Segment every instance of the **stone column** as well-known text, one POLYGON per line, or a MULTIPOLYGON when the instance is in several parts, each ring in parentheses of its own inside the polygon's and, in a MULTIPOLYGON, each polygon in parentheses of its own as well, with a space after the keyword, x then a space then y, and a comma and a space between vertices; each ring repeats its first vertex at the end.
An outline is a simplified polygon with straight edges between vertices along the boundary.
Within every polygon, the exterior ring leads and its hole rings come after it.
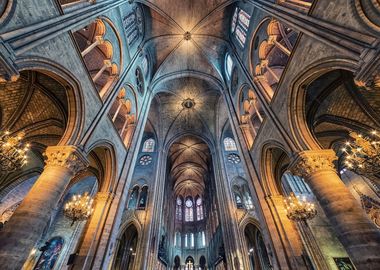
POLYGON ((29 254, 40 238, 44 231, 48 228, 51 216, 71 179, 77 172, 84 169, 88 166, 88 162, 76 146, 55 146, 53 147, 48 147, 45 153, 47 160, 44 170, 23 201, 2 231, 0 231, 0 255, 1 269, 5 270, 21 269, 29 254))
POLYGON ((309 185, 333 227, 337 236, 349 254, 351 259, 358 270, 365 269, 380 269, 380 232, 365 215, 362 209, 348 189, 341 180, 337 174, 333 163, 337 158, 334 151, 330 150, 303 151, 299 153, 291 165, 291 171, 295 174, 303 177, 309 185))
POLYGON ((95 39, 95 41, 81 53, 82 57, 83 57, 89 53, 91 51, 97 46, 104 43, 103 37, 101 36, 96 36, 95 39))
POLYGON ((112 64, 110 60, 106 59, 105 61, 104 59, 104 63, 102 67, 93 78, 93 82, 96 82, 107 68, 109 68, 113 65, 112 64))

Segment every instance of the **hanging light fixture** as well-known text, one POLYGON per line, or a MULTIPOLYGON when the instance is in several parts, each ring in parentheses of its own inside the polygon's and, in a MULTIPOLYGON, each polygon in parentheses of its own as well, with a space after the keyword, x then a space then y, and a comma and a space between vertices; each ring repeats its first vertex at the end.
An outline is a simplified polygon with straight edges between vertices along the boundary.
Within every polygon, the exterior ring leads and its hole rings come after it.
POLYGON ((4 131, 0 136, 0 170, 4 172, 11 172, 16 170, 20 168, 27 163, 27 154, 29 150, 30 144, 24 144, 22 141, 25 135, 25 132, 20 132, 15 136, 11 136, 9 131, 4 131))
POLYGON ((82 195, 73 195, 71 200, 65 204, 64 209, 64 215, 67 217, 72 220, 71 227, 76 221, 80 221, 85 220, 89 218, 93 212, 94 209, 92 208, 93 200, 88 194, 87 192, 82 195))
POLYGON ((380 137, 377 131, 372 131, 370 135, 364 136, 355 132, 351 132, 349 133, 351 140, 346 142, 344 147, 341 149, 344 153, 344 165, 349 169, 354 171, 359 174, 364 175, 374 175, 380 173, 380 137))
POLYGON ((286 207, 287 215, 288 218, 294 221, 304 221, 309 220, 315 217, 317 213, 317 211, 314 204, 307 201, 306 196, 303 196, 301 199, 300 196, 295 196, 294 193, 290 193, 290 197, 289 195, 284 201, 286 207))

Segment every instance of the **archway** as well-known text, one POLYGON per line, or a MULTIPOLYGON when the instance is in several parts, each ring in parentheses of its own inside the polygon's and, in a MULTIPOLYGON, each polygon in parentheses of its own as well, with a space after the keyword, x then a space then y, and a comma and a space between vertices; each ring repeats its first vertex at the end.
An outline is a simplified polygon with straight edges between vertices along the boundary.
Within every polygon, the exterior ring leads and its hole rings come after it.
POLYGON ((113 269, 118 270, 132 270, 134 265, 134 261, 136 256, 137 251, 138 237, 138 231, 136 227, 131 223, 125 230, 120 239, 117 251, 113 269))
POLYGON ((179 255, 178 257, 177 255, 174 260, 174 270, 179 270, 181 266, 180 259, 179 255))
POLYGON ((190 256, 186 258, 185 263, 185 270, 195 270, 194 260, 193 257, 190 256))
POLYGON ((271 269, 271 265, 266 246, 261 235, 261 233, 257 227, 253 224, 250 223, 245 226, 244 233, 246 242, 247 252, 249 256, 250 266, 250 270, 263 269, 271 269))
POLYGON ((199 266, 200 270, 205 270, 206 268, 206 260, 205 256, 202 255, 199 260, 199 266))

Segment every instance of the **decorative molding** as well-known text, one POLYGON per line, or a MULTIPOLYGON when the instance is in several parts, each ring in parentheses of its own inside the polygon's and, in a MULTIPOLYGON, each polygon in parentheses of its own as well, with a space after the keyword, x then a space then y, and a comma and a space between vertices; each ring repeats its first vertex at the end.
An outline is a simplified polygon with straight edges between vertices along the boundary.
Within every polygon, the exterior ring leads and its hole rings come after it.
POLYGON ((1 37, 0 38, 0 82, 15 81, 19 78, 20 73, 19 75, 18 69, 15 63, 15 58, 14 53, 12 49, 9 45, 5 43, 1 37))
POLYGON ((332 170, 336 172, 334 162, 338 159, 335 153, 331 148, 327 150, 314 150, 299 152, 289 167, 291 172, 295 175, 301 176, 305 179, 309 178, 313 174, 317 172, 324 171, 332 170))
POLYGON ((87 159, 76 146, 52 146, 47 148, 44 154, 46 158, 46 166, 55 166, 64 167, 70 170, 74 175, 88 167, 89 163, 87 159))

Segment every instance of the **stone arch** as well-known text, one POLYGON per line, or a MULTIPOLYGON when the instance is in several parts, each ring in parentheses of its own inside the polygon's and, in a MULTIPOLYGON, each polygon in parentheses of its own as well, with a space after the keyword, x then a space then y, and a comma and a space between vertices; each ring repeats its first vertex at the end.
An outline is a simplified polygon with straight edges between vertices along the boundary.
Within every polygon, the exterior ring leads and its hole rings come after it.
POLYGON ((92 167, 98 171, 99 183, 99 192, 114 192, 115 186, 115 178, 117 174, 118 170, 116 160, 116 154, 115 147, 113 143, 108 141, 100 141, 88 147, 87 153, 89 158, 93 157, 93 161, 90 160, 90 167, 92 167))
POLYGON ((68 70, 57 63, 53 63, 49 60, 40 57, 38 60, 29 58, 23 58, 17 59, 16 63, 19 68, 19 71, 26 71, 30 70, 42 73, 57 81, 65 88, 68 101, 68 111, 69 115, 67 119, 66 129, 58 145, 67 145, 71 144, 74 145, 78 143, 81 138, 83 130, 85 110, 84 98, 79 80, 68 70))
POLYGON ((266 17, 259 24, 255 31, 250 48, 250 62, 251 72, 263 92, 270 101, 282 79, 282 75, 287 66, 298 35, 293 29, 274 19, 266 17))
POLYGON ((1 25, 7 21, 7 20, 13 12, 15 5, 16 0, 5 0, 0 3, 0 25, 1 25))
POLYGON ((261 177, 264 191, 266 195, 278 195, 282 194, 281 181, 281 177, 287 168, 290 163, 290 155, 281 144, 275 141, 270 141, 265 143, 263 147, 262 146, 260 165, 261 177))
POLYGON ((380 31, 380 20, 378 15, 380 11, 380 4, 375 1, 355 0, 351 0, 352 9, 360 19, 366 27, 370 27, 370 29, 376 31, 378 34, 380 31))
POLYGON ((114 101, 109 110, 109 115, 114 126, 121 138, 124 142, 124 145, 128 148, 131 142, 132 137, 134 130, 134 124, 136 123, 138 116, 138 107, 136 95, 134 89, 130 84, 126 84, 125 87, 122 87, 114 101))
POLYGON ((353 60, 347 59, 338 59, 325 58, 307 67, 304 72, 297 77, 291 84, 289 95, 287 100, 288 106, 288 117, 291 129, 291 133, 295 141, 297 147, 301 150, 316 150, 321 149, 321 147, 309 128, 305 114, 305 96, 307 87, 318 78, 329 72, 336 70, 343 70, 353 72, 356 70, 357 65, 353 60))
POLYGON ((232 193, 232 198, 234 198, 237 206, 237 208, 243 208, 247 210, 251 210, 254 209, 252 193, 251 189, 247 180, 244 178, 240 176, 235 176, 231 181, 230 185, 230 189, 233 194, 232 193), (241 207, 239 204, 237 196, 240 198, 241 202, 240 201, 241 207))
POLYGON ((120 232, 117 238, 119 240, 115 246, 115 254, 114 259, 112 265, 113 265, 112 269, 123 269, 130 270, 134 269, 133 266, 135 262, 135 258, 137 258, 137 252, 142 249, 139 247, 142 245, 141 240, 141 229, 138 222, 133 220, 129 220, 129 221, 123 224, 120 229, 120 232), (133 255, 132 253, 136 253, 133 255))
POLYGON ((99 93, 100 97, 102 98, 107 95, 117 79, 118 75, 122 69, 122 46, 121 39, 116 29, 111 20, 105 17, 100 17, 86 26, 74 32, 73 36, 94 86, 99 93))
POLYGON ((256 220, 251 219, 244 224, 244 226, 240 226, 241 228, 241 232, 243 235, 244 242, 244 246, 248 254, 248 265, 250 265, 251 269, 258 269, 256 268, 264 269, 268 269, 272 266, 268 255, 267 246, 264 241, 262 235, 261 229, 256 220), (261 240, 260 242, 261 246, 259 246, 259 236, 261 236, 261 240), (260 250, 264 248, 264 251, 260 250))

